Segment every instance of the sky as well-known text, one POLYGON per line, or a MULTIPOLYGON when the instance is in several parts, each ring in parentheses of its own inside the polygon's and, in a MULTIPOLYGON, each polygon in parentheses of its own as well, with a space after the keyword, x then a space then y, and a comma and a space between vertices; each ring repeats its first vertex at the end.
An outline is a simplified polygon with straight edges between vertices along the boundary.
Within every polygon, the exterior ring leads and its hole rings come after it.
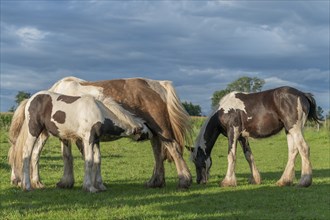
POLYGON ((211 110, 211 97, 215 91, 225 89, 228 84, 243 76, 256 77, 265 80, 264 90, 286 85, 294 87, 305 92, 313 93, 318 105, 328 114, 329 108, 329 49, 330 8, 329 1, 265 1, 135 1, 101 1, 97 0, 55 1, 38 0, 32 1, 11 1, 1 0, 1 103, 1 111, 6 111, 15 104, 15 95, 20 91, 32 93, 50 88, 56 81, 67 76, 74 76, 91 81, 122 78, 142 77, 151 79, 172 81, 181 100, 201 106, 203 114, 208 115, 211 110))

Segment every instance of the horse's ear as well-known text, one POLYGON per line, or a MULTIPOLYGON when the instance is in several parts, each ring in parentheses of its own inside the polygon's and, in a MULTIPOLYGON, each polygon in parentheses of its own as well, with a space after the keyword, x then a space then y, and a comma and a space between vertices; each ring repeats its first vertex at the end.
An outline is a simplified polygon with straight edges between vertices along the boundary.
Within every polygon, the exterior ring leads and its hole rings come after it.
POLYGON ((194 150, 194 147, 186 146, 184 147, 191 152, 195 151, 194 150))

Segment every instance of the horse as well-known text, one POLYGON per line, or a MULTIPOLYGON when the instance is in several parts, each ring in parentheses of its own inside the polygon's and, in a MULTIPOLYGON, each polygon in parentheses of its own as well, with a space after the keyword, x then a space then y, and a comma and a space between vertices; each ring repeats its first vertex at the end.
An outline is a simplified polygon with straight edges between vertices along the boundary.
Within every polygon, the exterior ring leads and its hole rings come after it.
MULTIPOLYGON (((74 77, 65 77, 54 84, 49 90, 50 91, 73 96, 78 96, 88 94, 93 96, 100 101, 107 107, 109 106, 109 100, 113 100, 121 105, 122 107, 145 121, 153 135, 149 138, 151 143, 154 155, 155 163, 152 176, 145 184, 149 188, 165 187, 165 175, 164 160, 174 161, 179 179, 178 188, 189 188, 192 182, 191 174, 183 157, 183 150, 186 143, 191 143, 191 130, 190 117, 183 107, 170 81, 161 81, 142 78, 137 78, 119 79, 99 81, 87 81, 74 77)), ((72 188, 74 182, 71 146, 70 142, 62 143, 62 149, 64 164, 64 175, 56 185, 61 188, 72 188)), ((32 158, 32 170, 39 182, 38 159, 46 137, 41 135, 34 150, 32 158)), ((14 143, 20 126, 24 121, 24 116, 15 111, 9 133, 10 141, 14 143)), ((15 154, 15 150, 10 150, 8 154, 15 154)), ((20 109, 25 104, 23 103, 17 108, 20 109)))
MULTIPOLYGON (((82 143, 85 162, 85 173, 83 187, 84 191, 93 192, 104 191, 106 188, 103 183, 100 168, 101 160, 100 147, 99 143, 102 136, 106 136, 110 139, 116 139, 122 137, 130 137, 136 140, 141 140, 147 138, 152 134, 143 120, 135 117, 115 102, 109 99, 107 107, 101 102, 89 95, 79 96, 69 96, 47 91, 41 91, 32 96, 26 103, 24 110, 25 120, 20 131, 16 142, 16 146, 22 146, 22 169, 20 170, 19 161, 15 161, 12 157, 10 160, 15 176, 22 176, 21 183, 22 190, 31 191, 30 170, 31 154, 39 136, 42 134, 47 137, 50 134, 63 140, 78 140, 82 143)), ((34 184, 32 179, 32 186, 34 184)))
POLYGON ((311 93, 304 93, 294 88, 285 86, 265 91, 250 94, 238 92, 232 92, 224 96, 220 101, 218 106, 206 120, 201 129, 192 149, 191 158, 195 165, 197 176, 197 183, 207 183, 210 169, 212 164, 211 152, 216 141, 219 135, 222 134, 228 139, 228 154, 227 158, 228 162, 227 172, 225 177, 220 184, 220 186, 236 186, 237 182, 235 174, 235 167, 237 142, 239 142, 243 150, 246 159, 250 167, 251 173, 250 183, 255 184, 261 184, 261 179, 260 174, 256 166, 254 159, 248 140, 249 137, 254 138, 266 138, 278 133, 284 128, 287 137, 288 149, 288 161, 282 176, 277 182, 277 186, 283 186, 292 185, 295 173, 294 170, 294 164, 298 151, 302 159, 301 178, 298 186, 307 187, 312 184, 312 168, 309 156, 310 152, 309 147, 304 139, 302 130, 307 119, 319 123, 320 121, 316 111, 316 102, 311 93))

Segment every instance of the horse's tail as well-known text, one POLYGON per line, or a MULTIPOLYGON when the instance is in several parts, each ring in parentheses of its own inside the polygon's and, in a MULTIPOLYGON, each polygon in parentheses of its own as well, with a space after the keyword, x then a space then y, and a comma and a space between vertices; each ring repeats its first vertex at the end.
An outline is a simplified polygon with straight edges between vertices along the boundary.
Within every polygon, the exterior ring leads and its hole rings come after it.
POLYGON ((312 94, 310 93, 304 93, 304 95, 307 99, 310 105, 310 107, 309 112, 307 118, 309 119, 307 120, 314 121, 319 124, 320 124, 322 120, 319 117, 317 113, 317 107, 316 102, 312 94))
POLYGON ((12 168, 12 169, 16 175, 16 176, 20 177, 23 161, 22 163, 23 149, 24 145, 27 138, 28 132, 28 127, 27 123, 25 119, 25 108, 27 101, 28 100, 23 100, 15 112, 13 118, 9 133, 9 135, 11 146, 8 153, 8 161, 12 168))
POLYGON ((27 103, 28 99, 24 99, 19 105, 13 115, 11 124, 9 130, 9 141, 11 145, 11 146, 8 153, 8 161, 10 165, 12 165, 15 159, 16 145, 17 140, 24 122, 25 120, 25 107, 27 103))
POLYGON ((175 139, 179 145, 180 147, 180 153, 183 153, 184 148, 185 144, 191 145, 190 144, 192 143, 191 139, 191 133, 192 129, 189 115, 184 108, 181 103, 171 82, 167 81, 160 81, 160 83, 166 91, 167 92, 166 97, 168 112, 171 125, 175 139))

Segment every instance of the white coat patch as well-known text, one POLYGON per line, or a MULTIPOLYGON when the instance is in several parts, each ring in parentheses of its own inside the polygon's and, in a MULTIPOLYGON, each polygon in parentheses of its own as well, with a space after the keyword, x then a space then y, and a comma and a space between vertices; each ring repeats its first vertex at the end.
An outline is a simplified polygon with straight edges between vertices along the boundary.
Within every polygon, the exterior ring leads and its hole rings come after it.
POLYGON ((221 99, 219 105, 219 110, 223 109, 224 111, 224 113, 228 113, 231 109, 236 110, 236 109, 244 111, 246 114, 245 106, 242 100, 239 99, 234 96, 238 93, 236 92, 232 92, 228 94, 221 99))

